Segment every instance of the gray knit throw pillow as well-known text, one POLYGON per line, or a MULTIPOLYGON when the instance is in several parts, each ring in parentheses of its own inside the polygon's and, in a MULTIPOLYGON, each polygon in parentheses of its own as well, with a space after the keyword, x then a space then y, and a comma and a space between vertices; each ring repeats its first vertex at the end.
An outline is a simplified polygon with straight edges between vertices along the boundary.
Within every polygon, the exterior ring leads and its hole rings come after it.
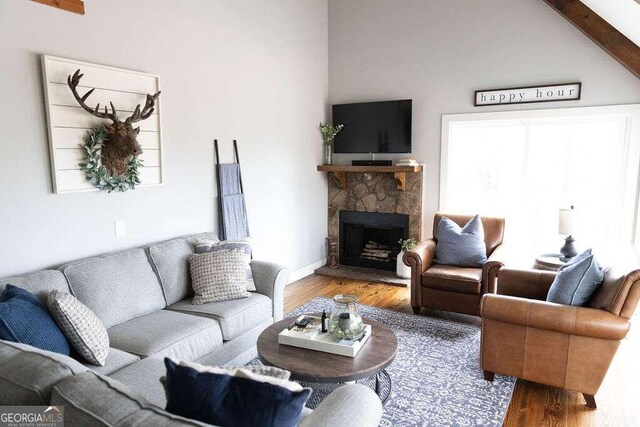
POLYGON ((105 366, 110 346, 109 337, 103 323, 92 311, 73 296, 67 293, 54 290, 49 293, 47 304, 52 317, 75 349, 85 360, 94 365, 105 366))
POLYGON ((242 251, 231 250, 227 251, 215 252, 200 254, 190 254, 189 263, 194 295, 192 302, 194 305, 250 297, 251 293, 247 292, 246 281, 246 271, 249 266, 247 258, 242 251))
MULTIPOLYGON (((198 240, 196 244, 195 251, 196 254, 200 254, 210 252, 218 252, 232 250, 237 250, 244 253, 247 261, 249 264, 251 262, 252 250, 250 241, 246 239, 242 240, 230 241, 222 241, 198 240)), ((250 264, 247 269, 247 291, 256 291, 256 289, 250 264)))

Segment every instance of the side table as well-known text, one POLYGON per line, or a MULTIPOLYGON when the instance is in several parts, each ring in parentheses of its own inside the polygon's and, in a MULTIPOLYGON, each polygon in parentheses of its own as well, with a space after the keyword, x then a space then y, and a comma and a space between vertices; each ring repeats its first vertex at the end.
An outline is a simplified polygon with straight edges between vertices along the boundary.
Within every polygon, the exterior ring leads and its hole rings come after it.
POLYGON ((561 260, 562 255, 558 254, 543 254, 536 257, 536 259, 533 268, 539 270, 556 271, 567 262, 561 260))

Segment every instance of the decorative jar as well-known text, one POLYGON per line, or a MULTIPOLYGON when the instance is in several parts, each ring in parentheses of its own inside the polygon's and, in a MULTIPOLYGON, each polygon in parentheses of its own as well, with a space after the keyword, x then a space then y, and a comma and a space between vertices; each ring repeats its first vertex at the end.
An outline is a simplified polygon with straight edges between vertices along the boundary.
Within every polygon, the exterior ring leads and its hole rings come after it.
POLYGON ((358 296, 340 294, 333 297, 334 307, 329 320, 329 332, 332 338, 337 341, 344 340, 354 340, 359 338, 362 334, 364 330, 363 320, 357 309, 358 296))

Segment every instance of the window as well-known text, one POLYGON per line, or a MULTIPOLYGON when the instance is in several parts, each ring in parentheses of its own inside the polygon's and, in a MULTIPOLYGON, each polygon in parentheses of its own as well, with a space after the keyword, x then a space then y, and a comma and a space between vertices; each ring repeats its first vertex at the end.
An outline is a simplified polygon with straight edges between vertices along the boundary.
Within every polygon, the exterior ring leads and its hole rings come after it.
POLYGON ((542 253, 557 252, 562 243, 562 237, 558 236, 558 209, 575 205, 579 228, 574 237, 579 248, 607 248, 633 243, 636 227, 638 184, 640 106, 619 106, 443 116, 440 209, 447 212, 478 213, 505 217, 507 221, 507 239, 521 244, 524 251, 530 256, 542 253))

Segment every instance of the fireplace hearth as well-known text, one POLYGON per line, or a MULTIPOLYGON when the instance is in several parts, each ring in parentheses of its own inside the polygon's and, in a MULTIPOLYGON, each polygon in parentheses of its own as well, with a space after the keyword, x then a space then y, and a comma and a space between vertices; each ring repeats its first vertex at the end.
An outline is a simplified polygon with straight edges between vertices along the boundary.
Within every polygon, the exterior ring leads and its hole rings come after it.
POLYGON ((409 238, 409 216, 404 214, 369 212, 351 211, 341 210, 339 214, 339 234, 340 238, 339 247, 339 256, 340 264, 393 271, 396 269, 396 259, 401 250, 397 240, 409 238))

